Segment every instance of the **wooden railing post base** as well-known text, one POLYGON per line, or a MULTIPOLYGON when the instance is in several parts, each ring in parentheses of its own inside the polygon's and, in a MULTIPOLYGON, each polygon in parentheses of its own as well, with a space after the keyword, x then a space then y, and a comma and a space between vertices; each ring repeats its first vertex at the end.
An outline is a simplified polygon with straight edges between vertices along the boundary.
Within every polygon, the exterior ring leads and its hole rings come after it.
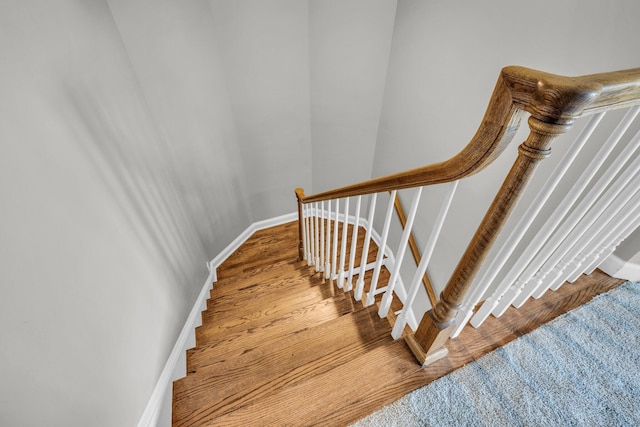
POLYGON ((448 351, 444 345, 451 333, 454 326, 454 322, 450 321, 443 323, 434 319, 432 309, 424 315, 418 328, 414 334, 410 334, 405 337, 405 341, 421 365, 425 366, 447 356, 448 351))
POLYGON ((421 344, 418 342, 413 334, 408 334, 410 335, 405 336, 405 341, 412 352, 414 356, 422 366, 426 366, 430 364, 447 356, 448 354, 448 349, 444 347, 435 350, 429 353, 425 352, 421 344))

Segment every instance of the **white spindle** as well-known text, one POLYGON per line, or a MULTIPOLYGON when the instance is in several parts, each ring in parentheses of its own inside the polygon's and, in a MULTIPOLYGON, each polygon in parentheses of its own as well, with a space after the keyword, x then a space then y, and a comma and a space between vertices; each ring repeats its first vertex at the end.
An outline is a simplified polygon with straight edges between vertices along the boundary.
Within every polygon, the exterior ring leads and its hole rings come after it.
POLYGON ((432 229, 428 240, 423 250, 421 260, 413 277, 407 297, 402 311, 396 320, 392 332, 392 336, 395 340, 401 336, 407 321, 407 316, 410 311, 422 282, 422 278, 426 271, 429 264, 449 209, 457 188, 458 181, 454 181, 449 184, 449 188, 432 229))
POLYGON ((365 267, 367 263, 368 254, 373 226, 374 215, 375 211, 377 197, 377 193, 375 193, 370 196, 369 207, 369 211, 367 221, 367 225, 362 256, 360 265, 361 269, 359 273, 354 294, 354 298, 359 301, 361 301, 364 288, 364 281, 365 267))
POLYGON ((359 224, 361 203, 362 196, 358 196, 356 203, 355 220, 352 235, 350 254, 349 267, 346 286, 344 290, 349 291, 353 288, 353 276, 357 245, 357 240, 359 224))
POLYGON ((319 272, 321 267, 320 263, 319 242, 319 213, 318 204, 316 201, 314 204, 314 251, 315 259, 314 257, 315 272, 319 272))
POLYGON ((606 205, 603 201, 601 206, 593 205, 595 209, 589 212, 575 228, 573 233, 568 237, 543 267, 543 272, 545 279, 540 287, 532 294, 535 299, 540 298, 548 289, 561 286, 566 278, 565 271, 569 263, 562 260, 571 260, 575 258, 579 249, 590 244, 598 234, 602 232, 605 227, 615 224, 615 216, 624 208, 625 212, 622 216, 622 220, 627 222, 636 209, 640 208, 640 174, 636 174, 640 166, 640 156, 633 174, 637 177, 631 184, 622 191, 614 191, 619 193, 619 197, 614 198, 605 196, 602 200, 610 200, 606 205))
POLYGON ((349 202, 350 200, 348 196, 345 200, 344 220, 343 224, 341 240, 340 257, 340 265, 338 275, 338 288, 343 288, 345 275, 345 264, 347 240, 349 217, 349 202))
MULTIPOLYGON (((457 337, 471 317, 474 308, 486 292, 530 227, 542 208, 565 174, 606 113, 602 112, 593 116, 578 136, 541 190, 530 205, 529 209, 522 217, 504 243, 483 275, 475 281, 471 291, 458 313, 456 320, 457 325, 451 337, 457 337)), ((491 298, 502 295, 511 284, 507 282, 502 285, 506 289, 497 290, 489 300, 489 305, 493 302, 491 298)))
POLYGON ((321 212, 320 217, 320 238, 319 261, 319 270, 323 272, 324 271, 325 263, 324 257, 325 253, 325 205, 323 200, 320 204, 320 208, 321 212))
POLYGON ((326 251, 325 255, 324 278, 327 279, 331 279, 331 264, 330 260, 331 252, 331 207, 331 200, 327 200, 327 217, 326 240, 326 245, 325 243, 326 251))
POLYGON ((313 232, 312 227, 313 223, 312 218, 312 207, 310 203, 307 207, 307 216, 306 220, 307 224, 307 252, 308 250, 307 257, 307 265, 312 267, 314 258, 312 250, 313 244, 313 238, 312 240, 313 232))
POLYGON ((586 274, 591 274, 604 260, 608 258, 623 241, 633 232, 640 226, 640 213, 635 221, 629 224, 624 227, 623 231, 619 234, 614 242, 609 246, 604 247, 596 254, 594 254, 594 258, 591 262, 589 266, 586 270, 586 274))
POLYGON ((337 254, 338 248, 339 214, 339 199, 336 199, 335 204, 334 234, 333 237, 332 259, 331 264, 331 272, 330 276, 331 280, 335 280, 337 277, 337 254))
POLYGON ((302 228, 303 246, 303 260, 307 260, 308 258, 308 246, 307 227, 307 223, 306 218, 307 212, 306 205, 302 204, 302 213, 301 224, 302 228))
POLYGON ((545 254, 539 254, 540 251, 573 206, 622 137, 633 121, 640 110, 640 107, 631 108, 584 171, 566 196, 535 236, 519 258, 500 283, 490 299, 485 302, 471 320, 473 326, 478 327, 488 316, 497 309, 502 311, 518 297, 525 285, 542 264, 546 258, 545 254))
POLYGON ((365 306, 371 306, 375 301, 376 291, 383 260, 392 216, 394 207, 394 203, 397 192, 398 191, 394 190, 391 193, 388 204, 381 239, 381 243, 377 255, 372 279, 367 297, 365 306))
MULTIPOLYGON (((596 221, 612 203, 627 203, 637 189, 638 179, 633 179, 640 170, 640 157, 638 157, 632 163, 611 186, 610 191, 607 192, 593 205, 594 198, 584 200, 563 225, 563 233, 558 233, 563 239, 559 245, 553 246, 556 248, 539 270, 534 276, 527 290, 523 295, 539 297, 550 287, 555 276, 548 277, 551 272, 559 263, 577 241, 596 221), (586 206, 589 202, 593 204, 589 210, 586 206), (627 186, 631 182, 635 182, 631 186, 627 186)), ((598 197, 610 182, 604 183, 599 181, 593 189, 598 191, 598 197)), ((640 131, 634 137, 640 144, 640 131)), ((622 206, 612 206, 619 210, 622 206)))
POLYGON ((380 317, 386 317, 390 308, 396 283, 398 278, 410 235, 420 199, 422 191, 422 187, 418 187, 414 193, 409 213, 400 241, 395 257, 395 261, 393 271, 389 280, 386 291, 382 299, 378 313, 380 317))
MULTIPOLYGON (((520 293, 510 300, 516 307, 520 307, 539 287, 543 286, 543 281, 548 273, 549 259, 587 212, 607 188, 640 146, 640 131, 634 135, 631 141, 616 158, 608 169, 603 174, 595 185, 591 185, 590 189, 570 215, 565 220, 545 247, 531 265, 525 271, 519 285, 520 293)), ((632 171, 627 169, 614 185, 616 192, 604 197, 615 198, 625 184, 624 180, 630 179, 632 171)), ((606 208, 601 199, 598 203, 600 209, 606 208)), ((640 109, 640 106, 628 111, 628 116, 632 111, 640 109)), ((506 308, 499 307, 501 314, 506 308)), ((591 175, 596 174, 595 169, 591 175)))
MULTIPOLYGON (((633 211, 630 211, 628 216, 624 218, 625 212, 619 215, 598 234, 592 242, 583 246, 576 257, 567 264, 570 272, 566 277, 566 281, 573 283, 585 272, 589 269, 592 261, 599 254, 612 245, 618 246, 620 237, 629 226, 635 223, 637 217, 640 213, 637 208, 633 211)), ((557 290, 556 286, 552 285, 551 290, 557 290)))

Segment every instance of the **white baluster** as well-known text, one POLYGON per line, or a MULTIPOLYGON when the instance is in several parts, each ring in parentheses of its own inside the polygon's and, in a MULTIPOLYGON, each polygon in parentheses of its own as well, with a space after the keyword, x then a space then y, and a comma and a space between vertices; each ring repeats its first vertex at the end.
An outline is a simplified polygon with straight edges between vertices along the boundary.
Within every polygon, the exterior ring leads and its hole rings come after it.
POLYGON ((387 290, 384 294, 378 312, 380 317, 386 317, 390 308, 396 283, 399 276, 401 267, 408 243, 421 195, 422 191, 422 187, 418 187, 414 193, 408 217, 403 231, 395 258, 395 262, 393 270, 387 286, 387 290))
POLYGON ((350 254, 349 267, 346 286, 344 290, 349 291, 353 288, 353 275, 355 260, 357 245, 357 240, 359 224, 361 203, 362 196, 358 196, 356 202, 355 221, 352 236, 350 254))
POLYGON ((590 275, 600 264, 600 263, 610 256, 621 243, 633 232, 640 226, 640 216, 639 214, 635 221, 631 223, 626 225, 623 229, 621 233, 619 233, 615 240, 611 245, 603 247, 597 252, 599 253, 594 254, 593 261, 591 261, 589 267, 585 270, 585 274, 590 275))
POLYGON ((622 120, 584 171, 566 196, 528 245, 523 253, 498 286, 491 299, 484 303, 471 320, 472 326, 477 327, 493 312, 495 316, 506 309, 517 298, 521 298, 521 294, 524 287, 546 259, 549 253, 540 251, 573 206, 629 127, 640 110, 639 106, 630 109, 622 120))
MULTIPOLYGON (((604 112, 593 116, 580 133, 531 204, 528 211, 524 214, 504 243, 483 275, 473 283, 472 290, 459 311, 456 320, 457 326, 451 337, 457 337, 471 317, 474 308, 486 292, 530 227, 546 202, 561 180, 604 116, 604 112)), ((491 304, 499 299, 512 283, 502 282, 503 289, 497 289, 485 304, 491 304)))
POLYGON ((392 332, 392 336, 395 340, 401 336, 407 321, 407 316, 411 309, 422 283, 422 278, 426 271, 429 264, 449 209, 457 188, 458 181, 454 181, 449 184, 449 188, 432 229, 428 240, 422 252, 422 258, 413 277, 407 297, 402 311, 396 320, 392 332))
MULTIPOLYGON (((629 218, 640 206, 640 174, 636 174, 636 179, 631 181, 630 185, 620 192, 619 196, 609 202, 600 209, 590 211, 576 227, 574 231, 548 261, 556 266, 550 270, 555 274, 548 275, 542 286, 533 293, 533 297, 538 299, 550 288, 558 288, 566 281, 566 271, 570 261, 576 257, 579 250, 591 244, 596 236, 603 231, 606 226, 613 226, 618 220, 629 223, 629 218), (622 209, 626 209, 620 219, 616 220, 616 216, 622 209)), ((634 173, 640 168, 640 156, 634 173)))
POLYGON ((307 207, 307 216, 306 220, 307 224, 307 248, 308 252, 307 257, 307 265, 312 267, 314 259, 312 248, 313 248, 313 241, 312 237, 313 233, 312 225, 313 227, 312 212, 312 206, 310 203, 307 207))
POLYGON ((331 279, 331 264, 330 260, 331 252, 331 208, 331 199, 327 203, 327 218, 326 241, 326 252, 325 256, 324 277, 326 279, 331 279))
MULTIPOLYGON (((599 233, 591 243, 583 247, 575 258, 569 262, 569 267, 572 271, 567 277, 566 281, 572 283, 576 281, 583 274, 589 274, 593 271, 591 266, 592 262, 596 259, 608 248, 620 245, 620 237, 629 226, 634 224, 636 220, 636 216, 640 215, 640 212, 630 212, 630 216, 626 220, 622 220, 619 215, 599 233)), ((558 290, 552 286, 551 290, 558 290)))
POLYGON ((324 201, 320 203, 321 214, 320 221, 320 238, 319 261, 319 269, 322 273, 324 271, 325 263, 324 257, 325 251, 325 213, 324 206, 325 208, 324 201))
MULTIPOLYGON (((527 269, 523 275, 520 286, 521 292, 511 300, 515 307, 520 307, 537 289, 542 287, 549 270, 546 268, 552 268, 548 260, 585 214, 611 183, 627 161, 632 157, 634 152, 640 147, 640 132, 633 137, 631 142, 626 146, 600 178, 596 184, 591 186, 588 192, 551 238, 546 246, 527 269)), ((637 111, 640 107, 636 107, 628 112, 625 118, 630 115, 633 111, 637 111)), ((606 159, 602 158, 599 162, 600 166, 606 159)), ((499 307, 501 314, 506 308, 499 307)), ((592 170, 591 177, 595 174, 597 170, 592 170)), ((592 162, 598 160, 599 154, 592 162)), ((592 168, 588 165, 587 172, 592 168)), ((612 137, 617 133, 617 128, 612 137)), ((623 182, 618 179, 618 183, 623 182)))
POLYGON ((392 216, 394 207, 394 202, 397 192, 395 189, 391 193, 387 208, 386 213, 380 247, 378 249, 374 271, 369 291, 367 297, 365 306, 371 306, 375 301, 376 291, 383 260, 392 216))
POLYGON ((337 277, 337 252, 338 248, 339 214, 339 199, 336 199, 335 206, 334 232, 333 239, 332 259, 331 266, 332 266, 331 271, 331 280, 335 280, 337 277))
POLYGON ((592 274, 602 261, 612 254, 618 246, 622 243, 623 239, 619 239, 612 243, 611 245, 602 247, 600 248, 592 254, 587 261, 588 266, 585 270, 584 274, 588 275, 592 274))
POLYGON ((343 288, 344 283, 345 271, 347 236, 348 232, 349 212, 349 196, 345 200, 344 220, 343 224, 341 240, 340 259, 340 266, 338 274, 338 288, 343 288))
MULTIPOLYGON (((611 212, 610 208, 618 212, 622 208, 622 204, 627 203, 635 193, 640 185, 640 174, 635 180, 634 178, 640 169, 640 157, 638 157, 632 163, 612 185, 610 191, 606 192, 589 210, 573 211, 578 213, 576 220, 566 222, 571 228, 568 233, 563 233, 563 241, 547 260, 540 269, 539 278, 534 289, 528 294, 538 298, 551 287, 560 276, 566 265, 561 264, 562 260, 580 238, 598 219, 606 211, 611 212), (548 275, 555 269, 553 276, 548 275), (611 206, 614 202, 617 205, 611 206)), ((640 143, 640 130, 635 137, 640 143)), ((596 186, 600 185, 599 181, 596 186)))
POLYGON ((364 244, 360 266, 361 267, 356 284, 356 287, 354 293, 354 298, 359 301, 361 301, 364 288, 364 283, 365 267, 367 264, 368 253, 370 245, 371 236, 373 228, 373 223, 376 204, 377 197, 377 193, 375 193, 370 196, 369 207, 369 212, 367 222, 367 227, 364 244))
POLYGON ((319 213, 318 204, 316 201, 314 204, 314 214, 315 212, 314 219, 314 253, 315 259, 314 257, 315 272, 319 272, 321 267, 320 263, 319 242, 319 213))
POLYGON ((302 204, 302 213, 301 224, 302 228, 303 246, 303 260, 307 260, 308 258, 308 247, 307 224, 307 220, 306 222, 307 214, 307 209, 305 204, 302 204))

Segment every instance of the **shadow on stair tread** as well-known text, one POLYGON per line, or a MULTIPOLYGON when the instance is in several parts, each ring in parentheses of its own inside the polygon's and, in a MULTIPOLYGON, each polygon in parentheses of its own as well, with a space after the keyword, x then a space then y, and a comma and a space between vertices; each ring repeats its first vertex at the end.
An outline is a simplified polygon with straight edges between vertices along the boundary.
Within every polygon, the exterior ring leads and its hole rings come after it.
POLYGON ((327 294, 319 289, 307 289, 296 292, 288 293, 278 299, 254 300, 252 304, 245 304, 241 302, 235 306, 227 306, 216 312, 209 309, 203 317, 203 323, 196 331, 207 331, 207 335, 211 338, 217 335, 227 334, 255 328, 268 324, 274 320, 306 308, 326 300, 333 300, 336 304, 345 298, 344 293, 327 294))
MULTIPOLYGON (((207 301, 207 309, 202 315, 203 323, 218 319, 244 316, 262 309, 261 305, 268 305, 297 294, 320 290, 325 299, 342 293, 343 289, 337 289, 328 279, 324 279, 324 273, 320 272, 315 273, 302 263, 297 266, 289 263, 281 263, 278 268, 265 269, 260 273, 248 275, 231 283, 215 284, 207 301)), ((388 272, 384 267, 380 277, 380 285, 386 283, 388 272)), ((370 279, 372 272, 365 272, 365 278, 370 279)), ((354 276, 354 282, 356 281, 358 276, 354 276)))
POLYGON ((271 273, 281 271, 310 271, 310 267, 298 260, 297 256, 292 256, 281 260, 263 265, 263 266, 253 268, 248 271, 234 274, 232 277, 220 278, 214 283, 214 289, 232 289, 238 286, 238 284, 253 278, 264 277, 268 278, 271 277, 271 273))
POLYGON ((230 411, 249 402, 273 393, 280 389, 292 386, 357 358, 363 354, 392 341, 389 335, 390 327, 385 319, 379 319, 373 306, 301 332, 295 336, 275 342, 271 345, 259 347, 253 351, 230 355, 226 358, 220 358, 217 363, 202 368, 196 373, 176 382, 174 386, 174 409, 177 417, 187 423, 178 425, 195 425, 230 411))
POLYGON ((308 350, 306 345, 313 345, 319 340, 329 339, 345 340, 349 337, 353 337, 358 342, 365 341, 382 331, 390 331, 390 325, 386 319, 381 319, 377 314, 377 306, 371 306, 351 313, 347 313, 333 320, 302 329, 278 341, 264 345, 258 345, 245 349, 238 349, 220 354, 216 345, 206 345, 187 350, 187 369, 190 373, 204 369, 210 365, 222 363, 231 360, 241 360, 249 365, 253 361, 257 362, 263 359, 268 354, 279 351, 293 350, 299 347, 304 351, 308 350), (336 334, 334 338, 331 334, 336 334))
POLYGON ((213 287, 210 291, 210 299, 235 298, 243 293, 250 294, 258 291, 262 293, 285 290, 298 286, 307 287, 323 284, 324 278, 321 273, 314 274, 307 266, 300 266, 294 267, 286 264, 277 269, 271 269, 259 274, 249 275, 238 279, 232 283, 214 283, 213 287))
POLYGON ((196 343, 198 346, 203 344, 217 342, 232 347, 235 345, 247 345, 246 340, 273 339, 283 335, 290 334, 305 327, 327 321, 340 315, 351 312, 357 309, 355 304, 361 304, 350 298, 335 297, 337 298, 326 299, 297 309, 261 325, 228 335, 227 337, 217 338, 211 338, 212 332, 208 333, 206 328, 201 326, 196 328, 196 343))
MULTIPOLYGON (((256 292, 252 292, 245 298, 241 298, 236 294, 230 294, 219 299, 213 299, 207 302, 208 310, 202 314, 203 324, 196 328, 196 342, 200 345, 225 338, 221 335, 228 334, 227 339, 237 339, 238 334, 253 334, 258 328, 263 327, 268 331, 276 329, 286 332, 285 328, 298 327, 301 321, 320 321, 323 315, 331 316, 332 312, 331 307, 335 307, 337 313, 341 314, 350 311, 358 310, 363 305, 353 299, 353 292, 344 293, 330 283, 319 278, 315 280, 316 286, 309 285, 315 281, 307 276, 296 277, 300 286, 293 286, 293 291, 282 292, 278 285, 289 286, 289 279, 275 281, 276 291, 265 292, 261 286, 257 285, 256 292), (300 319, 294 319, 298 315, 302 315, 300 319)), ((388 279, 389 273, 385 267, 380 274, 380 286, 384 285, 388 279)), ((367 272, 364 277, 369 280, 373 272, 367 272)), ((392 307, 396 307, 396 300, 392 307)))
POLYGON ((202 313, 202 326, 206 328, 213 327, 224 324, 245 323, 249 321, 255 321, 260 318, 264 319, 268 319, 273 317, 279 313, 283 315, 295 309, 300 308, 313 303, 333 298, 342 298, 344 294, 342 290, 322 288, 313 288, 304 290, 292 292, 282 296, 279 300, 270 298, 263 301, 257 299, 235 302, 230 301, 225 304, 218 305, 214 302, 210 302, 210 307, 207 311, 202 313))

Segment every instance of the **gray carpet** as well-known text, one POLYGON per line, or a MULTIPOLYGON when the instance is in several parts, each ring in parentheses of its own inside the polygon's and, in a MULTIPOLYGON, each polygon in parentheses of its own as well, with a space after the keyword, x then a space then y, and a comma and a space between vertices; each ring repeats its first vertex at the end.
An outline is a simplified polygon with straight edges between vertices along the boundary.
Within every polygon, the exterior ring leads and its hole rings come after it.
POLYGON ((468 365, 404 397, 398 401, 357 422, 354 426, 579 426, 640 426, 640 284, 628 282, 620 287, 597 297, 589 303, 570 312, 468 365))

